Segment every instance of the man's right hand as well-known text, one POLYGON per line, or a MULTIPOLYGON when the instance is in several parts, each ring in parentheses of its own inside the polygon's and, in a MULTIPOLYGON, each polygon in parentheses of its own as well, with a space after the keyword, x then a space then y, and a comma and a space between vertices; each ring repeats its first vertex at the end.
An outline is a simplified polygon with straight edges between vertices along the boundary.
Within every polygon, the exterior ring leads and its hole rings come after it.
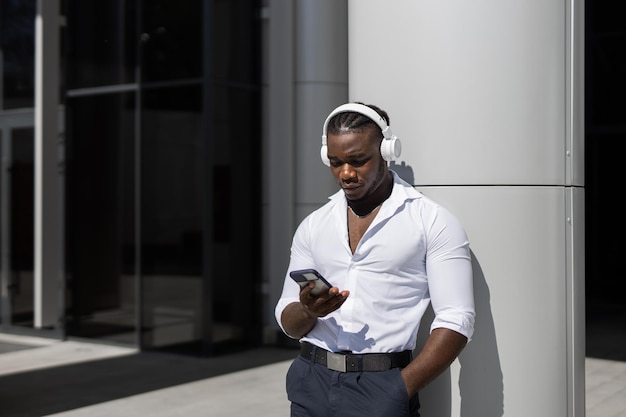
POLYGON ((340 291, 337 287, 333 287, 317 295, 312 295, 311 292, 315 286, 314 282, 304 287, 300 290, 300 302, 302 305, 306 314, 307 314, 312 318, 322 317, 338 309, 346 300, 349 295, 349 290, 340 291))
POLYGON ((300 290, 300 302, 295 302, 288 305, 283 311, 281 317, 281 321, 285 330, 291 337, 299 339, 305 335, 315 326, 318 317, 323 317, 341 307, 349 295, 349 290, 340 291, 337 287, 332 287, 327 291, 323 292, 316 296, 311 295, 311 291, 315 286, 314 282, 300 290))

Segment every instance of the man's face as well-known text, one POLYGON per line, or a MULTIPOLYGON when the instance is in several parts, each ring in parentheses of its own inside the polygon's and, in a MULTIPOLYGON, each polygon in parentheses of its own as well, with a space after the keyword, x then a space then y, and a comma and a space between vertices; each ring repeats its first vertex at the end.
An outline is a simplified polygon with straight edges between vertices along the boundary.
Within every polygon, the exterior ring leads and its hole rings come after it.
POLYGON ((380 139, 375 139, 379 132, 375 132, 373 128, 360 132, 353 132, 327 135, 327 145, 331 171, 337 182, 343 190, 348 200, 353 201, 364 201, 380 187, 387 173, 386 163, 380 154, 380 139))

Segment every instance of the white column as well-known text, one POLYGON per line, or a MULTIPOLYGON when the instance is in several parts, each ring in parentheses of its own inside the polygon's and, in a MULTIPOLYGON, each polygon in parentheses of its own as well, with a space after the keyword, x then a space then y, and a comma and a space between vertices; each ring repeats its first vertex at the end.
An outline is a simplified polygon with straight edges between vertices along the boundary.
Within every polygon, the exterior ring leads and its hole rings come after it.
POLYGON ((35 243, 34 254, 35 264, 34 327, 40 328, 57 326, 60 312, 59 294, 62 293, 62 262, 63 246, 61 224, 61 209, 59 164, 59 55, 59 15, 60 11, 59 0, 38 0, 35 27, 35 188, 35 243))
MULTIPOLYGON (((583 105, 584 1, 576 0, 553 0, 446 2, 427 0, 416 2, 391 1, 383 10, 376 0, 353 0, 349 2, 350 54, 350 99, 365 97, 389 111, 394 132, 403 141, 402 161, 424 193, 451 210, 461 219, 469 234, 473 257, 477 317, 474 338, 451 368, 422 392, 423 415, 438 417, 487 417, 541 415, 556 417, 584 417, 584 146, 583 105)), ((430 320, 423 320, 421 331, 427 333, 430 320)))

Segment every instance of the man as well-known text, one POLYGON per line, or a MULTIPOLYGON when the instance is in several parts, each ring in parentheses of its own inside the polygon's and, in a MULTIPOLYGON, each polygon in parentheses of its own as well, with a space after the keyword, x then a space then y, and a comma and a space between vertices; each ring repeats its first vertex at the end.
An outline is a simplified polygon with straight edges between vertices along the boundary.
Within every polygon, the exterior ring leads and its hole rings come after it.
POLYGON ((287 373, 287 391, 293 417, 307 416, 372 417, 419 416, 418 392, 451 364, 472 336, 474 321, 472 273, 468 239, 462 226, 452 214, 417 191, 388 169, 388 161, 397 159, 400 153, 400 142, 391 132, 387 113, 375 106, 358 103, 349 103, 338 107, 327 117, 323 128, 321 156, 341 188, 326 204, 305 218, 296 231, 292 244, 289 271, 313 268, 334 286, 314 297, 311 293, 313 282, 302 288, 287 275, 275 312, 278 323, 287 335, 300 340, 302 349, 287 373), (413 358, 412 353, 421 319, 430 302, 435 313, 430 334, 421 351, 413 358))

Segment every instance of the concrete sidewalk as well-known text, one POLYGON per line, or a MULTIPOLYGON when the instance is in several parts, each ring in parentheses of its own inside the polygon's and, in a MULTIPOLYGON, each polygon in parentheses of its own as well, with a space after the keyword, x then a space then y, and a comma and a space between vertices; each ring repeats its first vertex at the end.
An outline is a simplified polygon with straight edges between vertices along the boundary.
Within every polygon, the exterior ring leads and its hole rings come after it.
MULTIPOLYGON (((235 416, 276 417, 289 415, 289 404, 286 397, 284 384, 286 371, 297 352, 292 349, 266 348, 215 358, 196 358, 171 354, 139 352, 129 348, 72 341, 63 342, 46 339, 0 334, 0 417, 33 417, 37 416, 96 417, 117 415, 127 417, 184 417, 207 416, 224 417, 235 416)), ((586 358, 586 388, 587 417, 626 417, 626 363, 586 358)))
POLYGON ((289 416, 289 407, 284 388, 284 376, 291 361, 283 361, 277 363, 165 388, 76 409, 48 415, 59 417, 77 417, 81 416, 98 417, 123 416, 161 417, 196 416, 235 417, 247 416, 266 417, 289 416))
POLYGON ((295 349, 266 348, 215 358, 200 358, 153 352, 143 352, 123 347, 72 341, 57 341, 48 339, 0 334, 0 417, 76 416, 173 417, 214 416, 218 417, 253 415, 259 417, 289 416, 289 405, 285 394, 284 379, 288 366, 297 354, 295 349))

